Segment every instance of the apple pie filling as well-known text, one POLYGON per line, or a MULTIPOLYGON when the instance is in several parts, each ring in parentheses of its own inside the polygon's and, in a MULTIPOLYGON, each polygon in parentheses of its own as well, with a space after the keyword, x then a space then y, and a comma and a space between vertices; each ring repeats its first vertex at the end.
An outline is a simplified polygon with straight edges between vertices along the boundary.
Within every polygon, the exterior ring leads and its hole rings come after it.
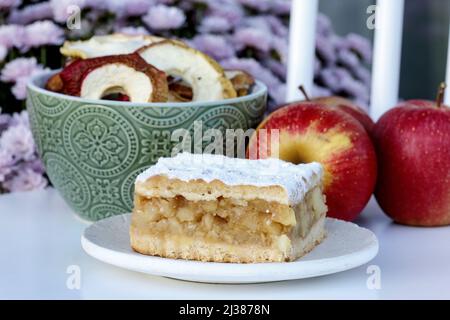
POLYGON ((220 197, 215 200, 207 201, 190 201, 179 195, 171 198, 157 197, 145 197, 137 195, 135 201, 135 209, 132 224, 139 227, 140 231, 158 238, 182 243, 186 241, 200 239, 204 242, 231 245, 255 245, 267 247, 275 247, 279 250, 285 251, 291 247, 290 239, 306 236, 312 225, 327 211, 320 188, 315 188, 307 193, 305 200, 294 207, 276 202, 271 202, 259 199, 247 200, 220 197))

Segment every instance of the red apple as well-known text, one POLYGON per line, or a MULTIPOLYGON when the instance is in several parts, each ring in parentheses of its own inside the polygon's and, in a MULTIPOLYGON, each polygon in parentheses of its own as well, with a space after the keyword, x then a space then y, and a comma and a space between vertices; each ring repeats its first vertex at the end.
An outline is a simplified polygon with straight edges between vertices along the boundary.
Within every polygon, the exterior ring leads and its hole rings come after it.
POLYGON ((306 163, 316 161, 322 164, 324 168, 324 191, 329 209, 328 216, 352 221, 363 209, 367 203, 374 189, 376 178, 376 156, 371 140, 364 128, 358 121, 348 114, 335 108, 331 108, 323 104, 305 101, 306 102, 297 102, 283 107, 272 113, 260 125, 250 141, 249 150, 257 150, 264 141, 264 135, 258 133, 263 129, 267 129, 267 141, 271 141, 271 129, 279 129, 279 141, 272 141, 267 154, 258 153, 256 157, 263 158, 271 155, 278 147, 280 159, 296 163, 306 163))
POLYGON ((307 101, 314 102, 325 105, 332 108, 336 108, 347 113, 352 116, 361 123, 366 130, 370 137, 372 137, 372 131, 374 126, 374 122, 364 109, 354 103, 350 100, 339 96, 331 96, 319 97, 311 99, 308 94, 303 85, 300 85, 298 88, 302 93, 307 101))
POLYGON ((450 108, 441 104, 422 100, 411 100, 403 103, 387 112, 379 119, 374 128, 374 136, 379 163, 379 173, 375 196, 380 206, 388 216, 398 223, 419 226, 437 226, 450 224, 450 108))
POLYGON ((366 111, 348 99, 336 96, 331 96, 329 97, 321 97, 313 99, 311 101, 327 105, 327 106, 337 108, 349 114, 361 123, 366 130, 369 134, 369 136, 372 136, 372 132, 374 125, 374 123, 370 117, 366 112, 366 111))

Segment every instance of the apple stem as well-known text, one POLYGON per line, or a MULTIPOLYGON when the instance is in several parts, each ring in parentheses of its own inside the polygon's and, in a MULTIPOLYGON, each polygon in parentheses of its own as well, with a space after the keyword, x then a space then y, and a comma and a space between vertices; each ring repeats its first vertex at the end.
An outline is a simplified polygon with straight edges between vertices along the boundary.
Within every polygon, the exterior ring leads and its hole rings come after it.
POLYGON ((446 84, 445 82, 441 82, 439 86, 437 95, 436 100, 436 104, 438 108, 440 108, 443 102, 445 94, 446 84))
POLYGON ((300 85, 298 88, 304 96, 305 100, 307 101, 311 101, 311 100, 308 94, 307 93, 307 92, 303 85, 300 85))

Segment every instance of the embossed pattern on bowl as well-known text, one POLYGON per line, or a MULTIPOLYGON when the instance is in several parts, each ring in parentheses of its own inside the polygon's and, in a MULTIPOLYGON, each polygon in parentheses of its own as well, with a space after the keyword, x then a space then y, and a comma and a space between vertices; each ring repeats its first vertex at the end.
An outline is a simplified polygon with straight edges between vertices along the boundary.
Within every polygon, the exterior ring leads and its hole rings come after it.
POLYGON ((182 128, 193 131, 194 121, 202 121, 203 131, 212 128, 220 129, 223 133, 226 129, 246 129, 256 127, 262 119, 266 108, 267 90, 259 81, 253 93, 247 96, 218 102, 174 103, 155 103, 137 104, 126 102, 88 100, 55 93, 42 89, 43 85, 51 73, 35 77, 28 86, 27 109, 29 113, 31 127, 38 151, 43 161, 52 184, 59 191, 70 207, 84 219, 95 221, 113 215, 130 212, 132 208, 134 182, 137 175, 157 161, 159 157, 170 156, 176 141, 171 141, 172 131, 182 128))

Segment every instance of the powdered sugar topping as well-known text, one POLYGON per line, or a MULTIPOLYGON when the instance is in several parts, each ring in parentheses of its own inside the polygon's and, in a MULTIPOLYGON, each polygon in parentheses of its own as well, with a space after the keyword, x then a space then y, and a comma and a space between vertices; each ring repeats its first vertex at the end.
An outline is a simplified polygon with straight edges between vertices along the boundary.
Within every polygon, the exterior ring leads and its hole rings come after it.
POLYGON ((321 165, 315 162, 306 164, 299 164, 297 165, 277 159, 252 160, 231 158, 220 155, 181 153, 172 158, 160 158, 157 163, 139 175, 136 180, 138 182, 143 182, 152 176, 163 175, 171 179, 178 179, 184 181, 188 181, 197 179, 201 179, 207 182, 218 180, 228 185, 278 186, 284 187, 288 195, 290 204, 295 204, 301 202, 308 191, 320 182, 324 173, 321 165))

